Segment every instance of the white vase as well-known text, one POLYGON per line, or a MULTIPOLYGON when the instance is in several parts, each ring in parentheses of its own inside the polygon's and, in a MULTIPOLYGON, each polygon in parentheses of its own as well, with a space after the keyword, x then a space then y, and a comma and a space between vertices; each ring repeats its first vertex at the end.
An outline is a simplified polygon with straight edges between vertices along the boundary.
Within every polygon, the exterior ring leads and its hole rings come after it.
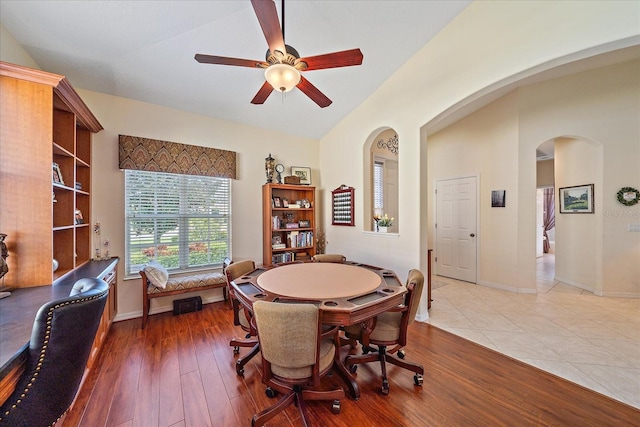
POLYGON ((387 233, 388 229, 388 227, 383 226, 379 226, 379 232, 382 233, 387 233))

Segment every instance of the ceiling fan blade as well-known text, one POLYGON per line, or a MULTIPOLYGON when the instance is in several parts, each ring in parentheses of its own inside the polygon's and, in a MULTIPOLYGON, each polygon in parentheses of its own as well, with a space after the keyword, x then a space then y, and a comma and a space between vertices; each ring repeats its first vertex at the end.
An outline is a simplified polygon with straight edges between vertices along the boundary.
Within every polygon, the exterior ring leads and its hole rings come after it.
POLYGON ((277 50, 286 54, 284 39, 278 18, 275 2, 272 0, 251 0, 252 5, 269 46, 269 50, 273 53, 277 50))
POLYGON ((195 60, 200 63, 216 64, 223 65, 240 66, 254 68, 266 68, 269 64, 263 61, 251 60, 218 56, 201 54, 195 54, 195 60))
POLYGON ((352 49, 343 51, 325 54, 316 56, 301 58, 295 62, 307 62, 307 67, 305 71, 332 68, 361 65, 363 61, 363 55, 360 49, 352 49))
POLYGON ((254 97, 251 102, 253 104, 263 104, 269 96, 273 90, 273 88, 269 82, 265 81, 261 88, 260 88, 258 92, 254 97))
POLYGON ((298 88, 310 98, 318 105, 322 108, 329 106, 333 102, 319 90, 306 79, 301 76, 301 79, 297 86, 298 88))

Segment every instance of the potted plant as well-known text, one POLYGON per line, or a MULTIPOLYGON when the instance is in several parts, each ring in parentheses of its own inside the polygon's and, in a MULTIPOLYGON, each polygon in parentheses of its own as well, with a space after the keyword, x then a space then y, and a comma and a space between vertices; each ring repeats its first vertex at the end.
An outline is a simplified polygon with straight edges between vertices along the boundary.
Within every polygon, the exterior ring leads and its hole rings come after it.
POLYGON ((385 233, 388 231, 388 227, 392 227, 394 218, 393 217, 389 217, 388 214, 385 214, 379 218, 377 222, 379 232, 385 233))

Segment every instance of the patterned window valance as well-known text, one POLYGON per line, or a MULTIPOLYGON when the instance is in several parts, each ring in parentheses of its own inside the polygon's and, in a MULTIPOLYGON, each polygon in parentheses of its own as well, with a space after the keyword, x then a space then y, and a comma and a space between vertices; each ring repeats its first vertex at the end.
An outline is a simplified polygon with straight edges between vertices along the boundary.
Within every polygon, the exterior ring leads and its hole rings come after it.
POLYGON ((124 135, 119 135, 119 168, 149 171, 216 177, 236 178, 236 152, 212 148, 124 135))

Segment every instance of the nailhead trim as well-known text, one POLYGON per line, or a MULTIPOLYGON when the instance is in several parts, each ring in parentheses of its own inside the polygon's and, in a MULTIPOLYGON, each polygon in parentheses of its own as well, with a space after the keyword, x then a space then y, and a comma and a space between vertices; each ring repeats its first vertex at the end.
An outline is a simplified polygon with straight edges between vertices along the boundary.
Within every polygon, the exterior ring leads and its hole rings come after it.
MULTIPOLYGON (((103 292, 92 297, 86 297, 65 302, 66 303, 57 304, 49 309, 46 324, 47 326, 41 348, 40 355, 36 368, 29 382, 18 400, 4 414, 6 416, 10 414, 11 410, 17 408, 18 404, 20 404, 32 387, 36 380, 45 358, 51 331, 51 327, 53 315, 53 312, 57 309, 64 306, 97 299, 103 296, 103 292)), ((64 413, 60 417, 48 426, 50 427, 54 426, 64 413)), ((0 421, 2 421, 2 417, 0 417, 0 421)))

